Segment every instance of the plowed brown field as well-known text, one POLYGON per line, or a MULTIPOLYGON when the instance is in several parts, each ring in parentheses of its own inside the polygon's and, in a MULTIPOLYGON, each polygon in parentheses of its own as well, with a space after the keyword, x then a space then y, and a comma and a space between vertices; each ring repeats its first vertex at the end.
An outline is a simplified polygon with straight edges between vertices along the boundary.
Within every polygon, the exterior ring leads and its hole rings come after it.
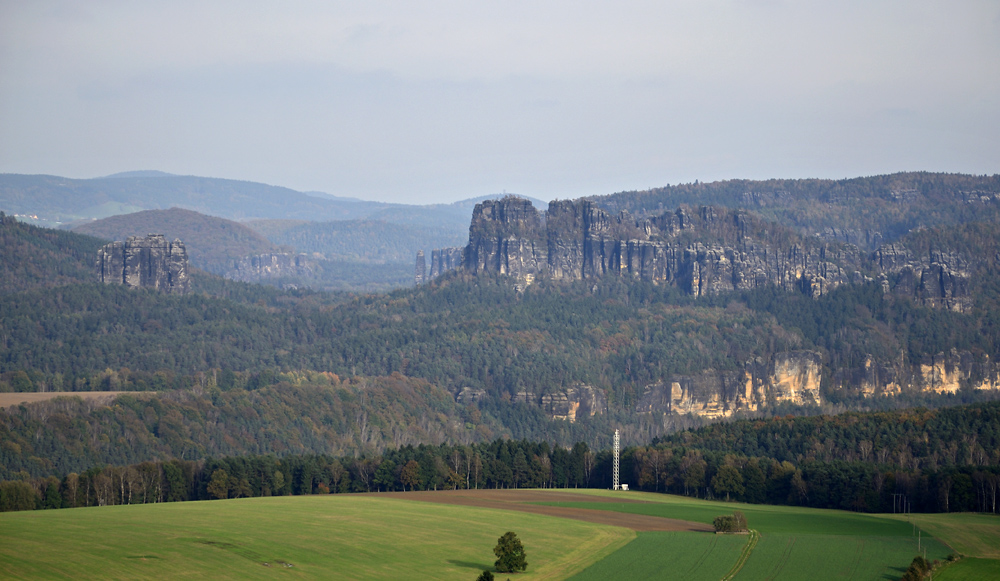
POLYGON ((122 394, 129 393, 140 396, 155 395, 156 392, 135 392, 113 391, 102 391, 100 392, 30 392, 8 393, 0 393, 0 408, 13 407, 22 404, 27 404, 45 401, 60 397, 78 397, 82 399, 102 402, 109 401, 122 394))
POLYGON ((608 503, 643 503, 641 501, 624 498, 610 498, 553 490, 510 490, 481 489, 476 490, 426 491, 377 493, 370 493, 381 497, 393 497, 406 500, 510 510, 574 519, 629 528, 638 531, 693 531, 710 532, 714 531, 711 525, 688 521, 609 511, 566 507, 547 506, 533 503, 571 502, 608 503))

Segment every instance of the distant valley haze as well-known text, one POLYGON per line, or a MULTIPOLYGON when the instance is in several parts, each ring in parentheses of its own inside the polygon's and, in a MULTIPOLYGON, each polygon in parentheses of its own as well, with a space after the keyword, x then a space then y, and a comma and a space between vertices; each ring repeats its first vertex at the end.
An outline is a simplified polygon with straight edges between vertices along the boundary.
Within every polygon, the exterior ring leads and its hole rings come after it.
POLYGON ((90 178, 140 170, 251 181, 344 198, 407 204, 447 203, 507 191, 545 200, 577 198, 702 180, 792 178, 841 178, 909 171, 993 174, 1000 154, 1000 5, 991 1, 838 3, 760 2, 503 3, 334 4, 311 2, 248 5, 236 2, 0 2, 0 172, 90 178))

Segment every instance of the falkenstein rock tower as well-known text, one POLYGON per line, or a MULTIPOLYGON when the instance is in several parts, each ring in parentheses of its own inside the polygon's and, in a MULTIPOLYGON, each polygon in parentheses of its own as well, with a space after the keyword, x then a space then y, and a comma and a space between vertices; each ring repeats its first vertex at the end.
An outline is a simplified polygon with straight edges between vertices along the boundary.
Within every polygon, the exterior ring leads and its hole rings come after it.
POLYGON ((107 244, 98 251, 96 265, 99 281, 108 284, 122 284, 131 288, 151 288, 173 294, 184 294, 189 291, 190 285, 188 274, 188 256, 184 244, 179 239, 169 243, 162 234, 151 234, 145 237, 131 236, 125 242, 118 241, 107 244))

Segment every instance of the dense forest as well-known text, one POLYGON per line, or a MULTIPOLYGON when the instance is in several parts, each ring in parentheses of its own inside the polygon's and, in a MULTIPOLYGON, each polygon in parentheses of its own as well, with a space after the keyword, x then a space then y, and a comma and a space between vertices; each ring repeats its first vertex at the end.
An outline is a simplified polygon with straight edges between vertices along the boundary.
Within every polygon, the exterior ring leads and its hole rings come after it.
POLYGON ((98 238, 56 230, 29 226, 0 211, 0 290, 0 294, 85 281, 97 281, 93 265, 97 250, 107 242, 98 238))
MULTIPOLYGON (((974 511, 995 513, 1000 477, 1000 402, 934 410, 917 409, 895 412, 733 422, 679 433, 647 446, 625 448, 621 462, 623 479, 638 489, 759 503, 788 504, 869 512, 929 512, 974 511)), ((187 460, 178 459, 101 467, 45 478, 21 478, 0 483, 0 510, 11 510, 275 495, 497 487, 609 487, 612 458, 608 450, 594 451, 581 442, 567 448, 542 442, 501 439, 466 445, 401 445, 379 453, 342 456, 334 454, 277 456, 273 454, 187 460)))
POLYGON ((767 288, 698 300, 682 296, 673 289, 610 279, 597 284, 552 284, 542 281, 520 294, 501 278, 451 276, 429 285, 385 295, 365 295, 322 301, 310 292, 273 294, 270 305, 240 303, 202 293, 179 297, 96 284, 71 285, 7 295, 0 307, 0 372, 33 371, 46 386, 73 389, 89 375, 109 369, 187 373, 223 368, 236 371, 309 369, 347 376, 401 374, 424 378, 453 391, 467 385, 500 396, 526 391, 544 393, 581 383, 602 387, 625 405, 646 384, 705 369, 732 370, 749 360, 787 350, 810 349, 821 352, 831 368, 860 367, 868 356, 892 361, 901 351, 912 362, 954 348, 1000 357, 1000 329, 992 312, 965 314, 929 309, 883 293, 877 285, 843 287, 816 300, 767 288))
POLYGON ((681 184, 642 191, 632 191, 593 197, 598 204, 615 212, 626 210, 640 216, 659 213, 683 204, 720 206, 749 209, 767 219, 801 231, 807 235, 826 234, 838 237, 832 230, 840 231, 840 238, 847 232, 850 241, 872 251, 879 244, 896 240, 919 228, 986 220, 995 222, 1000 211, 1000 175, 982 176, 920 172, 912 172, 837 180, 810 179, 734 180, 706 183, 681 184))

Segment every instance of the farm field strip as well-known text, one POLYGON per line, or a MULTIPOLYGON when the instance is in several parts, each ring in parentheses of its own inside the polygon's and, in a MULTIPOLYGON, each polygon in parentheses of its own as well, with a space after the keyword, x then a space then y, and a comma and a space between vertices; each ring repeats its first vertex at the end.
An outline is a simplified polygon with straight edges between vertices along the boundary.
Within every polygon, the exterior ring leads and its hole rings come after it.
POLYGON ((1000 579, 1000 560, 966 557, 955 563, 948 565, 934 574, 934 579, 938 581, 979 581, 991 579, 1000 579))
MULTIPOLYGON (((627 512, 709 522, 716 516, 736 510, 743 510, 751 527, 761 532, 760 541, 734 579, 814 579, 818 575, 824 578, 899 578, 918 551, 914 525, 904 520, 832 510, 717 502, 663 495, 586 491, 595 498, 592 502, 552 503, 561 506, 627 512)), ((930 560, 944 560, 953 549, 925 532, 921 544, 930 560)), ((651 552, 651 558, 661 567, 669 567, 670 557, 651 552)), ((952 517, 951 522, 967 522, 970 515, 939 515, 952 517)), ((984 526, 996 521, 987 516, 984 526)), ((605 560, 614 562, 616 554, 605 560)), ((597 570, 603 562, 590 567, 597 570)), ((979 540, 988 542, 992 537, 979 540)))
MULTIPOLYGON (((410 492, 367 493, 380 498, 396 498, 408 500, 519 511, 623 527, 639 531, 676 531, 715 532, 710 524, 646 514, 641 512, 627 512, 611 510, 595 510, 590 508, 572 506, 574 502, 587 501, 591 498, 574 492, 552 489, 481 489, 475 490, 422 491, 410 492)), ((621 504, 620 500, 608 498, 604 502, 621 504)), ((642 500, 638 500, 629 502, 642 505, 642 500)))
POLYGON ((889 536, 913 536, 913 527, 906 522, 857 513, 797 507, 780 507, 699 501, 693 499, 692 503, 654 503, 569 502, 547 503, 547 505, 585 509, 614 511, 709 523, 717 516, 737 510, 744 512, 751 527, 763 533, 807 533, 836 535, 889 536))
POLYGON ((0 408, 14 407, 21 404, 41 402, 61 397, 73 397, 100 402, 109 402, 121 394, 146 395, 154 395, 158 392, 145 391, 141 392, 111 391, 83 391, 79 392, 24 392, 0 393, 0 408))
POLYGON ((650 531, 640 532, 635 540, 570 579, 574 581, 605 581, 609 579, 641 579, 674 578, 695 581, 717 581, 725 575, 734 564, 747 540, 744 535, 721 535, 685 532, 650 531))
MULTIPOLYGON (((916 543, 907 537, 890 537, 770 533, 763 535, 741 571, 734 577, 735 581, 761 579, 898 579, 916 554, 916 543)), ((947 546, 933 539, 928 539, 924 542, 929 560, 945 558, 951 551, 947 546)))

